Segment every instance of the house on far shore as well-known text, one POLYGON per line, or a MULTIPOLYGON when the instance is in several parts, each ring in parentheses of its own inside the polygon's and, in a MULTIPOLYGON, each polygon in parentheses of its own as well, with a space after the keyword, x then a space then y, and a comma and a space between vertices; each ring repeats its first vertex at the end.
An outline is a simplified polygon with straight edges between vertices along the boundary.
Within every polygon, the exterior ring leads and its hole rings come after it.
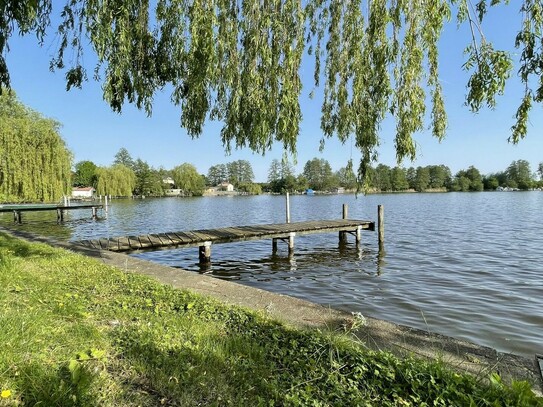
POLYGON ((234 191, 234 185, 230 183, 226 182, 222 182, 219 186, 219 190, 221 191, 232 192, 234 191))
POLYGON ((74 187, 72 190, 71 198, 82 199, 91 199, 93 198, 96 191, 95 188, 91 187, 74 187))
POLYGON ((172 177, 166 177, 164 178, 163 178, 162 182, 169 185, 169 189, 173 189, 175 184, 175 182, 172 177))

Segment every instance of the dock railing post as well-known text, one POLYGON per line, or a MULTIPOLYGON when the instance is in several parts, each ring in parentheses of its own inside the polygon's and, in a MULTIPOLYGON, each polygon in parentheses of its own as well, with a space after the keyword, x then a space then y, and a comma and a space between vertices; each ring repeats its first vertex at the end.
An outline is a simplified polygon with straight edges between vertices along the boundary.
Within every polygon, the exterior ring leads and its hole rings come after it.
POLYGON ((286 223, 290 223, 290 205, 289 192, 286 192, 286 223))
POLYGON ((383 251, 384 249, 384 206, 382 205, 378 205, 378 235, 379 251, 383 251))

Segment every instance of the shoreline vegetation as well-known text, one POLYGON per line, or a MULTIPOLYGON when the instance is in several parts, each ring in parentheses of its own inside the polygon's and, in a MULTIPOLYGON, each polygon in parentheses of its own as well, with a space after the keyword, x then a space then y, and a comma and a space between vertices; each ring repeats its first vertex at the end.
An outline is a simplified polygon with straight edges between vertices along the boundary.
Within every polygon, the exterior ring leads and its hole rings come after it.
POLYGON ((367 350, 351 333, 364 326, 321 330, 304 330, 291 328, 272 320, 264 314, 226 305, 211 299, 164 285, 139 275, 127 273, 84 256, 38 243, 31 243, 0 233, 0 344, 0 406, 39 405, 63 406, 250 405, 324 406, 329 405, 394 406, 543 406, 543 399, 536 397, 527 381, 505 385, 498 376, 476 377, 451 371, 440 361, 430 362, 408 358, 400 359, 388 353, 367 350))

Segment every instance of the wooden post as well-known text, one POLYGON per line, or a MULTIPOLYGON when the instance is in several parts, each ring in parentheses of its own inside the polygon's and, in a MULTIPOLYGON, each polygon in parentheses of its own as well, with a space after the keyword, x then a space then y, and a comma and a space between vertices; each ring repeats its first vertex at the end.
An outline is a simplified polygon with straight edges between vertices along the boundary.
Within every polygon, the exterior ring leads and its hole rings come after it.
POLYGON ((105 196, 105 211, 107 215, 108 212, 108 198, 106 194, 105 196))
POLYGON ((92 208, 92 219, 96 219, 97 217, 97 209, 94 205, 92 208))
POLYGON ((20 211, 16 211, 16 210, 12 213, 14 213, 14 221, 15 223, 22 224, 22 213, 20 211))
POLYGON ((199 260, 200 264, 207 264, 211 262, 211 243, 212 242, 208 241, 203 243, 205 244, 199 247, 199 260))
MULTIPOLYGON (((348 241, 347 236, 347 232, 343 231, 340 231, 339 234, 339 240, 340 244, 347 244, 348 241)), ((347 204, 343 204, 342 213, 342 218, 343 220, 347 219, 348 215, 348 206, 347 204)))
POLYGON ((277 238, 273 238, 272 241, 272 254, 275 254, 277 252, 278 248, 277 238))
POLYGON ((356 232, 356 244, 359 245, 361 243, 362 227, 363 226, 358 226, 356 232))
POLYGON ((378 237, 379 249, 380 251, 384 249, 384 206, 382 205, 378 205, 378 237))
POLYGON ((290 223, 290 207, 289 192, 286 192, 286 223, 290 223))
POLYGON ((293 253, 294 249, 294 238, 296 234, 295 232, 291 232, 290 234, 289 232, 289 241, 288 243, 289 255, 293 253))

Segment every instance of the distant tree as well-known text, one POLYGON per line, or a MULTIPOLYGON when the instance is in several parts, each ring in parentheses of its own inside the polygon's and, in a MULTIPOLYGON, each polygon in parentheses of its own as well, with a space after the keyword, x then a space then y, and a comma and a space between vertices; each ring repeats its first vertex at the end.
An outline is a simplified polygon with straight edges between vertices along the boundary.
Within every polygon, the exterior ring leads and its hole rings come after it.
POLYGON ((406 170, 396 166, 391 170, 390 177, 391 183, 391 187, 393 191, 403 191, 409 189, 409 184, 406 177, 406 170))
POLYGON ((268 179, 269 187, 271 192, 280 193, 293 192, 297 190, 297 183, 296 178, 294 175, 294 169, 292 164, 285 158, 281 159, 283 160, 273 159, 268 170, 268 179))
POLYGON ((249 161, 245 160, 238 160, 226 164, 229 182, 233 184, 236 187, 244 183, 252 183, 254 179, 254 175, 252 167, 249 161))
POLYGON ((243 183, 238 186, 238 191, 248 193, 246 194, 253 195, 258 195, 262 193, 262 189, 260 185, 256 183, 243 183))
POLYGON ((410 189, 416 189, 416 179, 417 173, 415 168, 413 167, 409 167, 406 171, 406 179, 408 183, 410 189))
POLYGON ((309 187, 315 190, 322 191, 327 190, 333 186, 332 171, 331 167, 328 161, 324 159, 313 158, 312 160, 307 161, 304 166, 303 175, 307 180, 309 187))
POLYGON ((451 171, 447 166, 443 165, 432 165, 428 166, 430 178, 429 183, 429 188, 437 189, 446 188, 450 184, 451 180, 451 171))
POLYGON ((430 181, 430 172, 428 167, 423 167, 419 166, 416 170, 414 189, 419 192, 423 192, 428 188, 430 181))
POLYGON ((270 166, 268 172, 268 183, 273 183, 278 181, 282 178, 281 173, 281 164, 280 160, 276 159, 273 159, 270 164, 270 166))
POLYGON ((460 170, 456 175, 450 188, 454 191, 482 191, 484 188, 483 179, 478 169, 471 165, 467 170, 460 170))
POLYGON ((483 188, 482 176, 479 170, 473 166, 470 166, 466 172, 466 176, 470 181, 469 191, 482 191, 484 187, 483 188))
POLYGON ((156 170, 149 166, 147 162, 138 158, 134 163, 133 168, 136 178, 136 182, 134 192, 135 195, 144 195, 161 196, 163 193, 163 183, 161 174, 156 170))
POLYGON ((134 161, 133 159, 126 148, 122 147, 116 154, 114 157, 113 165, 117 165, 120 164, 132 169, 134 165, 134 161))
POLYGON ((466 192, 470 190, 470 181, 466 176, 457 174, 455 177, 451 186, 452 191, 462 192, 466 192))
POLYGON ((207 184, 211 186, 217 186, 223 182, 228 180, 228 172, 226 164, 217 164, 219 165, 214 165, 209 168, 207 175, 207 184))
POLYGON ((500 171, 502 172, 498 172, 487 175, 485 178, 495 178, 498 182, 498 186, 506 186, 507 184, 507 173, 504 171, 500 171))
POLYGON ((500 184, 498 178, 492 175, 488 176, 483 177, 483 182, 484 190, 488 190, 492 191, 499 187, 500 184))
POLYGON ((185 195, 192 196, 200 196, 203 194, 205 187, 205 181, 203 176, 199 174, 197 170, 193 165, 188 163, 184 163, 172 169, 172 176, 174 180, 176 186, 183 191, 185 195))
MULTIPOLYGON (((13 201, 49 202, 57 201, 71 190, 71 177, 72 155, 59 133, 60 124, 23 105, 17 98, 14 92, 8 92, 0 88, 0 202, 13 201)), ((4 35, 0 33, 0 44, 4 35)))
POLYGON ((392 191, 391 176, 391 168, 388 166, 383 164, 379 164, 372 173, 372 183, 373 187, 380 191, 392 191))
POLYGON ((81 161, 75 164, 75 171, 73 181, 73 186, 80 187, 95 187, 97 180, 96 172, 97 166, 91 161, 81 161))
POLYGON ((357 186, 357 181, 356 176, 351 165, 346 167, 343 167, 338 170, 335 175, 338 180, 340 186, 349 189, 355 189, 357 186))
POLYGON ((508 181, 515 184, 518 189, 526 190, 532 188, 533 183, 532 174, 529 162, 525 160, 518 160, 512 162, 508 167, 506 171, 508 181))
POLYGON ((296 178, 296 187, 293 189, 296 191, 304 191, 309 188, 309 184, 307 179, 303 174, 299 174, 296 178))
POLYGON ((542 179, 543 181, 543 162, 540 162, 538 166, 537 174, 538 173, 541 181, 542 179))
POLYGON ((109 167, 98 167, 96 171, 97 179, 96 193, 100 195, 108 195, 120 197, 127 197, 132 195, 136 184, 136 177, 132 169, 122 164, 116 164, 109 167))

